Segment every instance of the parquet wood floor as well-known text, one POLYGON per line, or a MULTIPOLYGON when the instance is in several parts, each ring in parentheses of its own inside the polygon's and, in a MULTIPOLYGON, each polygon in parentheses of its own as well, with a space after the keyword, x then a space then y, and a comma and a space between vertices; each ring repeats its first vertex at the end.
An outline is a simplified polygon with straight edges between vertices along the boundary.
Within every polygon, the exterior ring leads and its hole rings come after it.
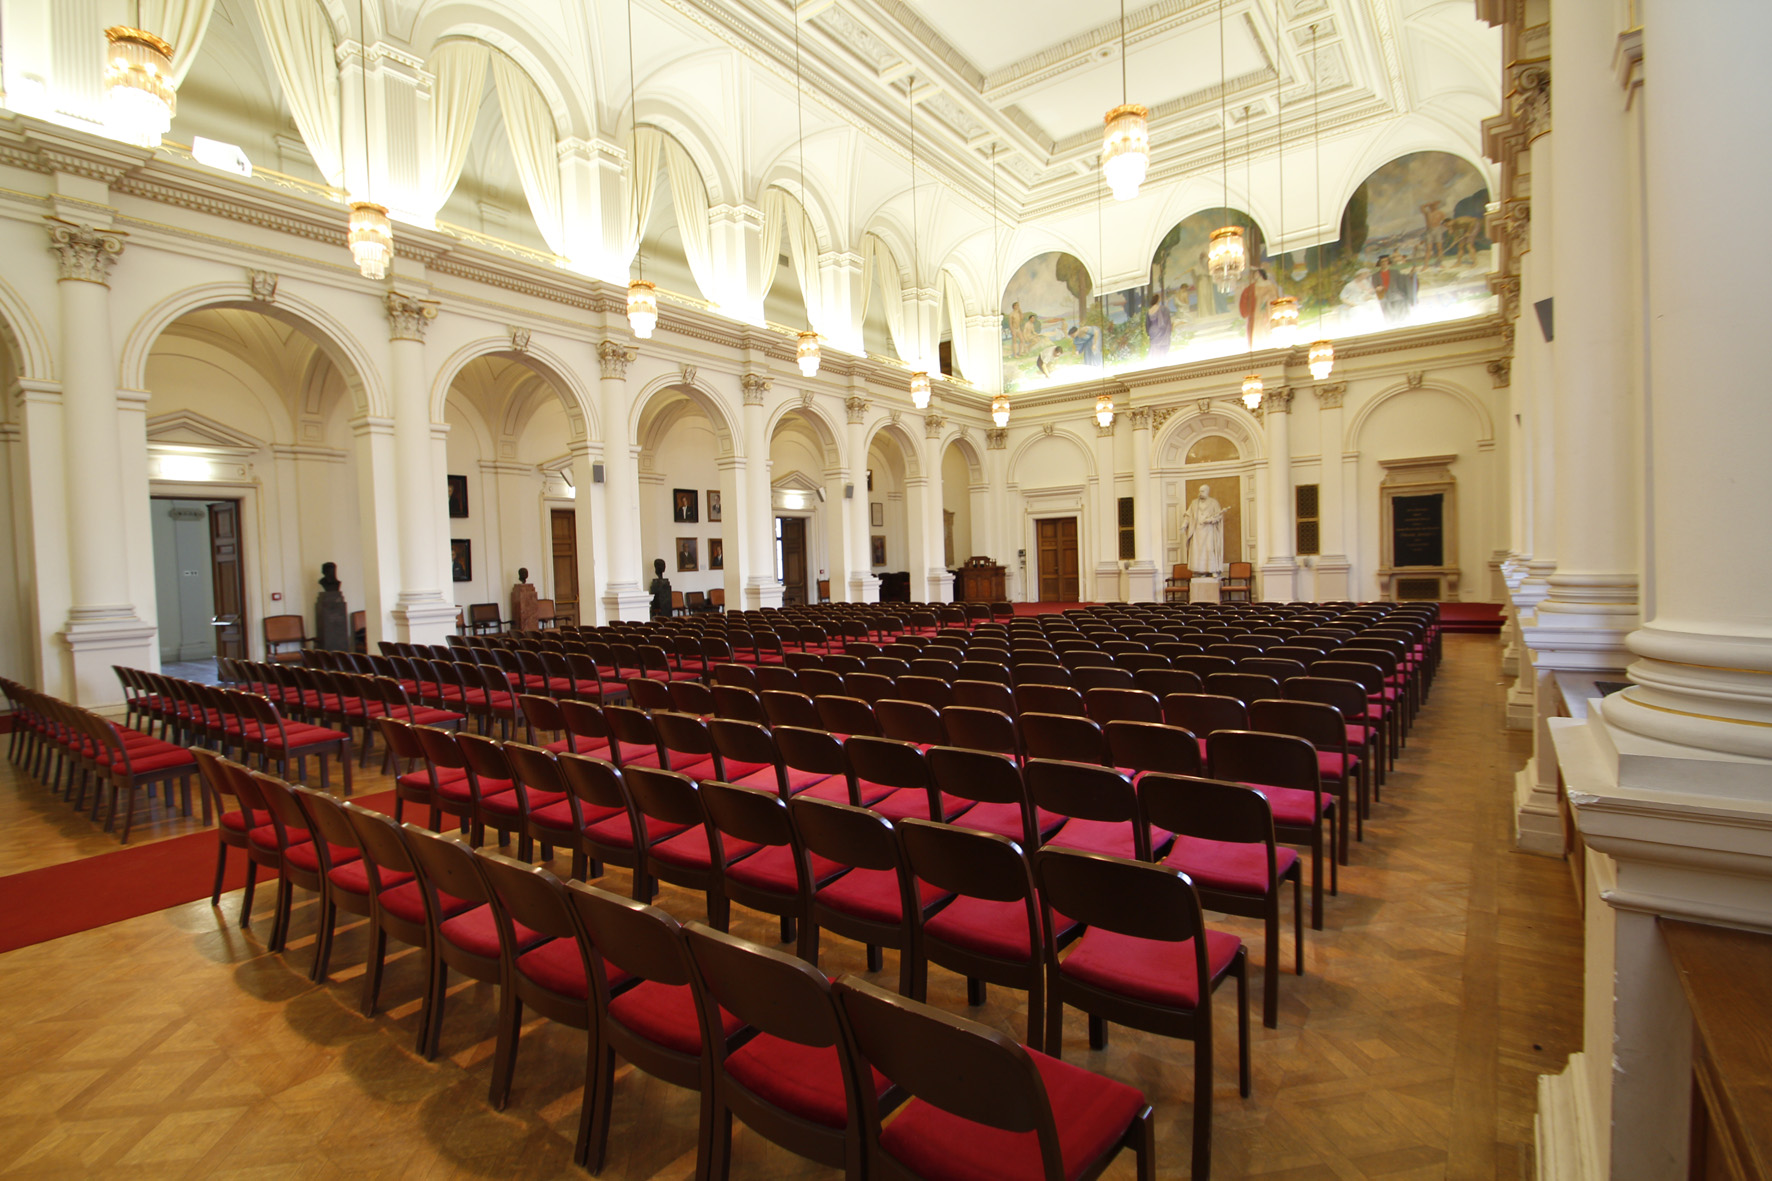
MULTIPOLYGON (((265 890, 251 932, 237 929, 238 894, 218 913, 202 902, 0 955, 0 1174, 27 1177, 308 1177, 583 1176, 569 1163, 583 1072, 583 1035, 538 1021, 526 1026, 512 1105, 502 1113, 487 1106, 495 990, 463 983, 451 990, 442 1057, 427 1064, 412 1053, 422 968, 410 950, 394 956, 383 989, 384 1012, 371 1022, 356 1013, 365 938, 355 926, 340 940, 330 984, 308 983, 315 907, 300 904, 287 957, 264 953, 272 891, 265 890)), ((1214 1166, 1220 1178, 1521 1178, 1529 1176, 1536 1074, 1558 1069, 1580 1039, 1581 954, 1578 916, 1562 864, 1510 851, 1511 774, 1527 755, 1522 736, 1504 730, 1498 650, 1493 637, 1451 635, 1436 691, 1327 911, 1327 931, 1307 934, 1307 975, 1282 978, 1280 1028, 1259 1025, 1260 965, 1252 962, 1254 1096, 1236 1096, 1233 1009, 1219 1007, 1214 1166)), ((627 1068, 618 1075, 609 1178, 677 1181, 694 1173, 695 1097, 627 1068)), ((1116 1027, 1104 1052, 1088 1051, 1081 1018, 1066 1026, 1066 1057, 1142 1087, 1157 1109, 1161 1175, 1187 1173, 1192 1047, 1116 1027)), ((7 872, 115 847, 10 769, 0 772, 0 866, 7 872)), ((792 1179, 834 1176, 738 1130, 734 1177, 792 1179)), ((1024 1028, 1023 996, 996 988, 973 1015, 1014 1033, 1024 1028)), ((830 972, 863 970, 861 948, 827 936, 824 966, 830 972)), ((931 1000, 965 1013, 963 981, 935 968, 931 1000)), ((735 931, 773 943, 774 921, 735 908, 735 931)), ((662 903, 681 917, 702 917, 700 898, 667 886, 662 903)), ((1247 938, 1259 960, 1259 925, 1218 919, 1247 938)), ((187 829, 176 820, 152 827, 160 836, 187 829)), ((1131 1177, 1129 1158, 1108 1176, 1131 1177)))

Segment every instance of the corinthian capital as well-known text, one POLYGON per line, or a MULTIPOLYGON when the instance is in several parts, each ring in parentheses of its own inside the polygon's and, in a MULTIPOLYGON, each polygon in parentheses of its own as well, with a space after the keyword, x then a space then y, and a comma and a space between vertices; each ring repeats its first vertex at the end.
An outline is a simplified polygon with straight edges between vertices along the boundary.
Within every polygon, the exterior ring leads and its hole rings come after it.
POLYGON ((1263 408, 1278 413, 1289 413, 1293 397, 1293 390, 1287 386, 1282 386, 1265 393, 1262 398, 1263 408))
POLYGON ((438 316, 438 308, 434 302, 391 291, 383 297, 388 320, 391 340, 406 340, 423 341, 429 322, 438 316))
POLYGON ((49 218, 47 228, 50 240, 49 250, 57 256, 60 280, 90 282, 107 286, 111 268, 123 252, 125 235, 118 231, 95 229, 91 224, 77 223, 58 218, 49 218))
POLYGON ((750 373, 742 374, 740 380, 744 405, 762 406, 768 393, 772 387, 772 380, 765 375, 750 373))
POLYGON ((848 413, 848 423, 853 424, 860 424, 864 422, 870 407, 870 402, 865 398, 858 396, 851 396, 845 400, 845 407, 848 413))
POLYGON ((614 341, 604 340, 598 346, 598 355, 604 379, 624 379, 628 366, 637 356, 637 350, 614 341))

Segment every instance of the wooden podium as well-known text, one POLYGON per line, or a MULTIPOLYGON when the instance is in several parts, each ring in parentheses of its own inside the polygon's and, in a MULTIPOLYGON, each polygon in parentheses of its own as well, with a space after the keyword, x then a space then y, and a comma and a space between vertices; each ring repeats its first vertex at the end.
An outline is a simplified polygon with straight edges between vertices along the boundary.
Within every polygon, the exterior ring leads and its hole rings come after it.
POLYGON ((1005 568, 987 557, 975 556, 968 559, 960 570, 956 601, 977 602, 1000 602, 1006 599, 1005 568))

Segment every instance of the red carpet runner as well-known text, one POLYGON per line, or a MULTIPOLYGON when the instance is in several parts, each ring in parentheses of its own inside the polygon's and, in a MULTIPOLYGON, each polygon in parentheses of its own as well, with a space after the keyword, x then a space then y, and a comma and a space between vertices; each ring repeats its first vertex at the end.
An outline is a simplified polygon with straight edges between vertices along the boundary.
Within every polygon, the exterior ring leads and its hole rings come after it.
MULTIPOLYGON (((201 832, 127 848, 71 862, 0 877, 0 948, 1 953, 210 897, 218 839, 213 828, 201 832)), ((246 859, 243 851, 230 849, 224 892, 244 887, 246 859)), ((385 792, 352 801, 363 806, 391 813, 395 794, 385 792)), ((258 877, 261 888, 269 880, 274 891, 275 875, 261 869, 258 877)))

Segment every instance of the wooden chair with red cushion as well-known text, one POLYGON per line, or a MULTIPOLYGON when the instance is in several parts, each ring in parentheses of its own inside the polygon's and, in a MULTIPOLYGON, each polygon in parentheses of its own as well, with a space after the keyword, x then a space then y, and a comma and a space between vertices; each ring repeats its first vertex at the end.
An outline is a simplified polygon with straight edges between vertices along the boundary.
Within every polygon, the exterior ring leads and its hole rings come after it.
POLYGON ((1253 703, 1250 710, 1250 727, 1255 730, 1290 735, 1309 741, 1316 750, 1319 769, 1324 787, 1336 795, 1339 818, 1338 859, 1341 864, 1348 864, 1350 812, 1354 818, 1356 834, 1363 842, 1363 817, 1369 809, 1365 765, 1349 746, 1347 725, 1339 709, 1333 705, 1303 700, 1270 700, 1253 703))
POLYGON ((1156 1167, 1152 1109, 1136 1089, 1022 1046, 995 1029, 898 996, 862 980, 847 976, 832 987, 858 1064, 880 1071, 908 1101, 887 1124, 882 1102, 861 1088, 861 1133, 870 1176, 958 1181, 990 1178, 1005 1181, 1065 1181, 1098 1177, 1123 1148, 1135 1153, 1139 1181, 1155 1181, 1156 1167))
MULTIPOLYGON (((1311 850, 1312 930, 1322 930, 1325 828, 1332 853, 1336 800, 1324 790, 1316 750, 1307 740, 1288 735, 1242 730, 1220 730, 1208 736, 1207 776, 1256 788, 1269 800, 1278 841, 1311 850)), ((1329 856, 1330 893, 1338 893, 1338 858, 1329 856)))
POLYGON ((1084 691, 1085 706, 1089 717, 1103 727, 1116 720, 1147 722, 1162 722, 1161 700, 1149 691, 1133 688, 1117 688, 1095 687, 1084 691))
POLYGON ((887 1088, 886 1080, 875 1072, 858 1072, 842 1030, 828 978, 798 958, 690 922, 682 930, 695 972, 704 1043, 710 1050, 712 1073, 708 1176, 723 1181, 729 1173, 733 1116, 771 1141, 809 1159, 845 1171, 846 1177, 863 1177, 858 1080, 865 1077, 877 1097, 887 1088), (729 1042, 723 1036, 726 1013, 744 1023, 740 1035, 729 1042))
POLYGON ((770 732, 782 757, 787 789, 792 796, 804 795, 865 807, 889 793, 888 789, 877 788, 865 797, 859 791, 841 742, 836 737, 821 729, 780 725, 770 732))
MULTIPOLYGON (((813 704, 819 720, 818 726, 842 739, 855 735, 878 737, 885 732, 876 712, 877 703, 851 696, 827 696, 815 699, 813 704)), ((784 719, 782 724, 803 724, 784 719)))
POLYGON ((1304 973, 1302 882, 1301 860, 1293 848, 1277 846, 1271 808, 1260 790, 1195 776, 1151 774, 1138 784, 1139 795, 1151 822, 1176 833, 1176 842, 1162 864, 1189 874, 1203 907, 1224 913, 1263 919, 1265 931, 1264 980, 1264 1026, 1277 1028, 1280 917, 1279 904, 1283 881, 1290 880, 1293 888, 1295 975, 1304 973))
POLYGON ((719 830, 709 827, 694 781, 689 775, 658 768, 634 766, 623 770, 623 780, 646 832, 644 866, 636 874, 704 893, 707 921, 720 931, 729 927, 729 908, 723 882, 729 866, 754 853, 758 847, 743 839, 725 839, 719 830))
MULTIPOLYGON (((473 809, 472 845, 484 844, 484 831, 489 828, 496 831, 499 845, 508 844, 512 832, 521 832, 524 808, 509 760, 504 751, 505 744, 482 735, 466 733, 457 735, 457 745, 467 764, 473 809)), ((531 856, 530 840, 520 836, 520 855, 527 861, 531 856)))
POLYGON ((925 750, 931 746, 948 744, 949 739, 941 714, 936 707, 924 702, 883 697, 874 707, 874 714, 879 723, 883 737, 914 743, 925 750))
POLYGON ((1185 729, 1196 735, 1202 760, 1207 757, 1207 738, 1214 731, 1224 729, 1248 729, 1248 707, 1238 698, 1206 693, 1169 694, 1163 700, 1164 720, 1167 724, 1185 729))
POLYGON ((1195 1048, 1191 1177, 1204 1178, 1210 1175, 1214 1073, 1212 996, 1226 977, 1236 979, 1238 999, 1239 1093, 1246 1099, 1251 1093, 1246 952, 1240 937, 1206 928, 1198 895, 1186 873, 1168 867, 1067 850, 1045 849, 1034 855, 1034 873, 1046 917, 1048 978, 1046 1053, 1062 1055, 1064 1009, 1068 1004, 1088 1014, 1091 1049, 1106 1048, 1108 1022, 1193 1041, 1195 1048), (1055 940, 1055 911, 1085 925, 1087 930, 1061 962, 1055 940))
POLYGON ((1066 714, 1052 714, 1031 711, 1022 713, 1019 719, 1023 745, 1028 758, 1055 759, 1078 762, 1109 763, 1110 755, 1100 724, 1086 717, 1066 714))
POLYGON ((1200 775, 1204 764, 1196 738, 1189 730, 1159 722, 1129 721, 1110 721, 1104 728, 1113 766, 1131 775, 1135 784, 1145 775, 1153 772, 1180 775, 1200 775))
POLYGON ((813 729, 824 728, 816 706, 808 695, 795 691, 772 689, 765 689, 758 694, 769 726, 773 728, 781 726, 792 726, 813 729))
POLYGON ((1081 692, 1067 685, 1062 686, 1033 683, 1024 683, 1017 686, 1014 691, 1017 714, 1032 713, 1069 715, 1079 717, 1087 716, 1087 710, 1081 692))
POLYGON ((852 734, 843 745, 858 796, 869 802, 864 805, 893 821, 909 816, 940 821, 953 819, 970 809, 971 801, 957 796, 943 796, 935 790, 922 749, 915 743, 880 737, 852 734))
POLYGON ((697 781, 708 778, 722 778, 719 756, 707 722, 698 716, 667 709, 654 711, 650 716, 665 757, 663 767, 682 773, 697 781))
POLYGON ((785 799, 773 790, 709 781, 699 785, 701 803, 710 827, 718 833, 723 844, 730 840, 754 846, 757 851, 725 866, 725 892, 729 901, 779 917, 781 942, 793 942, 808 908, 813 888, 844 872, 844 867, 821 857, 812 856, 796 843, 785 799))
POLYGON ((933 784, 947 798, 971 800, 971 806, 952 823, 965 828, 996 833, 1014 840, 1024 849, 1036 848, 1066 822, 1063 816, 1035 808, 1025 786, 1018 762, 1009 754, 955 746, 931 747, 925 754, 933 784))
POLYGON ((252 829, 272 822, 267 812, 250 806, 237 792, 231 768, 247 769, 207 749, 197 748, 192 751, 200 776, 199 784, 208 805, 212 807, 217 819, 218 846, 211 907, 218 907, 225 878, 228 850, 232 848, 247 852, 250 843, 249 836, 252 829))
MULTIPOLYGON (((428 917, 426 900, 416 881, 417 872, 399 824, 386 815, 348 802, 341 806, 356 835, 363 857, 353 864, 361 869, 371 902, 372 942, 366 965, 361 1011, 365 1017, 372 1017, 376 1011, 384 969, 387 938, 391 935, 401 942, 425 951, 423 961, 430 970, 429 942, 434 924, 428 917)), ((420 1051, 428 1024, 428 1002, 431 991, 428 980, 420 994, 426 1006, 418 1021, 418 1042, 420 1051)))
POLYGON ((1290 679, 1283 684, 1283 691, 1290 700, 1314 701, 1336 707, 1341 713, 1350 750, 1358 752, 1363 774, 1362 811, 1369 809, 1368 793, 1373 799, 1381 799, 1381 789, 1386 777, 1385 760, 1383 756, 1384 733, 1380 720, 1370 716, 1370 707, 1363 686, 1356 682, 1323 676, 1308 676, 1290 679))
MULTIPOLYGON (((307 814, 298 800, 291 785, 271 775, 253 771, 251 777, 269 811, 281 860, 276 914, 268 949, 280 953, 286 948, 292 917, 294 888, 298 886, 313 892, 319 897, 323 917, 330 906, 331 883, 327 875, 334 866, 358 859, 362 853, 354 844, 335 846, 317 837, 307 814)), ((329 949, 323 928, 316 946, 316 955, 310 970, 310 979, 318 980, 323 961, 320 954, 329 949)))
POLYGON ((1147 861, 1167 851, 1172 835, 1165 830, 1151 828, 1139 803, 1130 777, 1109 766, 1061 760, 1029 758, 1023 773, 1034 806, 1067 818, 1062 828, 1044 842, 1047 846, 1147 861))

